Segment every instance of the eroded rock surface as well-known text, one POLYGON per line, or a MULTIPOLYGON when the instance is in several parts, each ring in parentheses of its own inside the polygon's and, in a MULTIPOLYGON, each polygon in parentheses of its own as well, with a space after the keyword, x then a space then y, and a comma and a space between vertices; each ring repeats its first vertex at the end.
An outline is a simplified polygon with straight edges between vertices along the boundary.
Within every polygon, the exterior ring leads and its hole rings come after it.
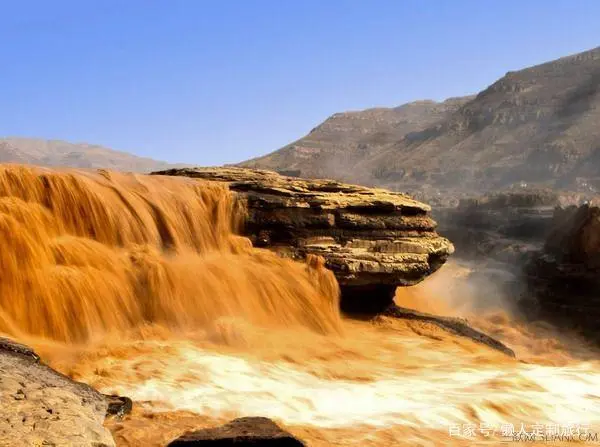
POLYGON ((439 224, 439 231, 450 239, 455 246, 454 259, 466 262, 471 268, 470 281, 486 295, 485 300, 491 300, 490 294, 498 294, 497 298, 505 302, 507 297, 516 310, 522 305, 529 306, 527 302, 528 293, 522 270, 544 245, 547 237, 552 228, 555 209, 570 203, 577 203, 584 198, 578 193, 560 192, 537 188, 517 188, 476 197, 462 199, 454 206, 444 206, 435 209, 434 215, 439 224))
POLYGON ((600 208, 586 205, 556 210, 553 228, 543 249, 533 259, 528 266, 527 271, 531 292, 533 311, 543 317, 547 317, 565 325, 579 330, 589 338, 600 342, 600 331, 597 326, 600 319, 600 208))
POLYGON ((230 190, 235 191, 247 206, 248 215, 244 230, 255 246, 269 248, 284 256, 301 259, 310 254, 319 255, 325 259, 327 267, 334 272, 342 289, 342 304, 345 310, 382 310, 390 304, 396 287, 416 284, 439 268, 453 251, 452 243, 435 233, 436 223, 430 216, 430 207, 403 194, 327 180, 311 180, 286 177, 270 171, 232 168, 208 168, 174 169, 153 174, 183 176, 228 183, 230 190))
POLYGON ((74 381, 39 362, 38 356, 29 348, 0 337, 0 445, 9 447, 38 445, 51 446, 79 446, 110 447, 115 445, 110 432, 102 426, 107 410, 107 403, 103 395, 87 385, 74 381))
POLYGON ((522 189, 485 195, 475 198, 461 199, 455 207, 441 207, 435 210, 435 216, 440 225, 439 229, 452 240, 456 248, 455 256, 486 263, 492 261, 501 262, 516 266, 523 263, 528 254, 541 248, 552 225, 554 211, 565 199, 559 193, 542 189, 534 190, 522 189))
POLYGON ((262 417, 244 417, 232 421, 220 427, 200 430, 188 433, 169 443, 169 447, 196 446, 235 446, 239 447, 250 446, 281 447, 304 447, 304 443, 282 429, 270 419, 262 417))

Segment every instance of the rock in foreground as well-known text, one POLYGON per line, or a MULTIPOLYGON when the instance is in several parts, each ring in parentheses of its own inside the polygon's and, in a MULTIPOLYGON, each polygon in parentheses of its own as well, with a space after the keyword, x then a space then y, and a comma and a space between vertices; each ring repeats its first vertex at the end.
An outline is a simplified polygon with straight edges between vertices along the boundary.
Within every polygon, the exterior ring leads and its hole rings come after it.
POLYGON ((421 281, 439 268, 453 251, 452 243, 435 233, 436 223, 430 216, 430 207, 403 194, 326 180, 311 180, 286 177, 270 171, 235 168, 196 168, 192 169, 175 169, 153 173, 159 175, 183 176, 226 183, 246 203, 248 214, 244 231, 255 246, 268 248, 291 258, 302 259, 311 254, 323 256, 328 268, 334 272, 342 289, 342 308, 347 311, 378 312, 391 304, 396 287, 413 285, 421 281))
POLYGON ((200 430, 188 433, 169 443, 169 447, 214 446, 234 446, 238 447, 251 446, 280 447, 304 447, 304 443, 283 430, 268 418, 260 417, 244 417, 232 421, 227 424, 220 427, 200 430))
POLYGON ((23 446, 27 445, 111 447, 115 445, 111 434, 103 425, 107 408, 107 404, 104 396, 87 385, 76 382, 40 363, 37 355, 25 346, 0 338, 0 446, 23 446))

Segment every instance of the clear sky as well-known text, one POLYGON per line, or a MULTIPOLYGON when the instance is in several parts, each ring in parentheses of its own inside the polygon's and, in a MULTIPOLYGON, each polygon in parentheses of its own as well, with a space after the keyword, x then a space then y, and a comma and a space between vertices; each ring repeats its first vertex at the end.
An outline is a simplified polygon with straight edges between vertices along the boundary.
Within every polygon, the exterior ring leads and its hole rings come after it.
POLYGON ((276 149, 300 137, 334 112, 380 106, 393 106, 419 99, 441 99, 478 92, 509 70, 514 70, 600 45, 600 1, 594 0, 255 0, 0 0, 0 136, 27 136, 93 143, 163 160, 211 165, 244 160, 276 149))

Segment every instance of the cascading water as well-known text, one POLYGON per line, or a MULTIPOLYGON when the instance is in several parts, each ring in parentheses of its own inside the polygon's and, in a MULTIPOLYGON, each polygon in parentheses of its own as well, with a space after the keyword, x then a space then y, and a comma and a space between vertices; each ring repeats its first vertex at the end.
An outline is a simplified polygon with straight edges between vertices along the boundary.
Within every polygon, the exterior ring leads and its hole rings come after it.
MULTIPOLYGON (((316 257, 299 264, 251 246, 250 241, 237 235, 246 211, 224 185, 196 180, 106 172, 64 171, 4 165, 0 170, 0 331, 32 346, 54 367, 103 391, 130 396, 137 403, 133 415, 125 420, 108 422, 119 445, 161 445, 186 430, 217 424, 239 416, 257 415, 272 417, 313 446, 338 445, 372 446, 498 443, 507 425, 544 428, 574 424, 600 429, 600 368, 587 349, 564 347, 557 341, 540 340, 540 334, 555 336, 551 329, 520 325, 499 313, 485 319, 481 311, 475 323, 507 341, 521 360, 515 360, 470 341, 453 336, 429 324, 381 318, 373 322, 343 320, 338 309, 339 291, 334 277, 316 257)), ((419 304, 430 293, 439 294, 426 302, 443 302, 447 288, 430 288, 451 276, 445 267, 413 292, 400 291, 397 299, 419 304)))
POLYGON ((174 331, 210 323, 223 316, 237 316, 258 324, 303 325, 323 333, 338 332, 341 324, 337 306, 338 292, 334 277, 313 258, 305 265, 281 259, 269 252, 252 248, 249 240, 235 235, 234 231, 243 218, 243 209, 223 185, 188 180, 111 173, 57 172, 21 167, 5 167, 0 170, 0 269, 0 330, 14 336, 37 336, 70 343, 85 342, 111 332, 125 331, 146 324, 156 324, 174 331))

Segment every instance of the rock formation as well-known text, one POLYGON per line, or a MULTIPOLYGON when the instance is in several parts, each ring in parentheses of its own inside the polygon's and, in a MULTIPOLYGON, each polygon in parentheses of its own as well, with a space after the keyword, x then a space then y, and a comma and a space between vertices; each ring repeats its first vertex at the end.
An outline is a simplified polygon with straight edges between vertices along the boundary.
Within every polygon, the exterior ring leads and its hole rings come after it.
POLYGON ((430 314, 409 309, 393 304, 382 314, 387 317, 400 318, 431 323, 457 336, 465 337, 499 351, 511 357, 515 357, 514 351, 499 341, 469 326, 468 322, 462 318, 444 317, 430 314))
POLYGON ((566 198, 555 192, 543 189, 536 190, 520 189, 485 195, 475 198, 461 199, 457 205, 436 208, 434 215, 439 224, 439 231, 450 239, 456 247, 456 256, 485 263, 500 262, 516 266, 522 265, 530 253, 541 248, 551 227, 554 211, 566 198))
POLYGON ((600 342, 600 333, 598 326, 600 315, 600 208, 587 205, 572 207, 556 210, 554 224, 543 249, 533 258, 526 270, 531 288, 531 311, 542 317, 546 317, 569 327, 577 329, 590 339, 600 342))
POLYGON ((397 286, 411 286, 423 280, 444 264, 455 248, 449 241, 435 232, 436 222, 430 217, 430 207, 403 194, 328 180, 309 180, 282 176, 274 172, 230 167, 226 168, 208 168, 176 169, 153 174, 183 176, 227 183, 248 210, 243 234, 250 238, 255 246, 267 248, 287 257, 302 260, 313 254, 324 258, 326 267, 333 271, 341 287, 341 307, 346 313, 364 316, 388 315, 397 318, 427 321, 458 336, 466 337, 512 356, 513 352, 501 343, 469 327, 466 321, 416 312, 396 306, 393 301, 397 286))
POLYGON ((229 189, 236 192, 248 210, 244 232, 257 247, 269 248, 284 256, 302 260, 311 254, 324 257, 327 267, 335 273, 342 290, 342 309, 351 312, 377 313, 391 304, 396 287, 416 284, 438 269, 453 251, 452 243, 435 232, 436 223, 430 216, 430 207, 399 193, 325 180, 308 180, 282 176, 270 171, 252 170, 237 168, 194 168, 163 171, 154 174, 192 177, 228 183, 229 189))
POLYGON ((55 446, 69 445, 78 446, 111 447, 115 445, 110 433, 103 425, 108 406, 105 396, 86 385, 72 380, 41 363, 38 356, 29 348, 0 337, 0 446, 42 445, 55 446))
POLYGON ((554 241, 556 236, 550 236, 552 229, 556 224, 556 213, 560 213, 561 207, 584 203, 591 196, 580 193, 531 188, 516 188, 511 190, 484 195, 474 198, 463 198, 454 206, 445 205, 434 210, 434 216, 439 223, 438 230, 452 241, 456 250, 454 256, 457 261, 466 263, 472 270, 468 280, 489 295, 494 295, 507 304, 513 305, 515 310, 523 310, 537 318, 536 304, 530 298, 538 292, 529 290, 532 259, 539 258, 549 237, 554 241))
POLYGON ((187 433, 168 444, 169 447, 199 446, 235 446, 239 447, 250 446, 279 447, 304 447, 304 443, 282 429, 270 419, 262 417, 244 417, 232 421, 222 426, 214 428, 200 430, 193 432, 187 433))

